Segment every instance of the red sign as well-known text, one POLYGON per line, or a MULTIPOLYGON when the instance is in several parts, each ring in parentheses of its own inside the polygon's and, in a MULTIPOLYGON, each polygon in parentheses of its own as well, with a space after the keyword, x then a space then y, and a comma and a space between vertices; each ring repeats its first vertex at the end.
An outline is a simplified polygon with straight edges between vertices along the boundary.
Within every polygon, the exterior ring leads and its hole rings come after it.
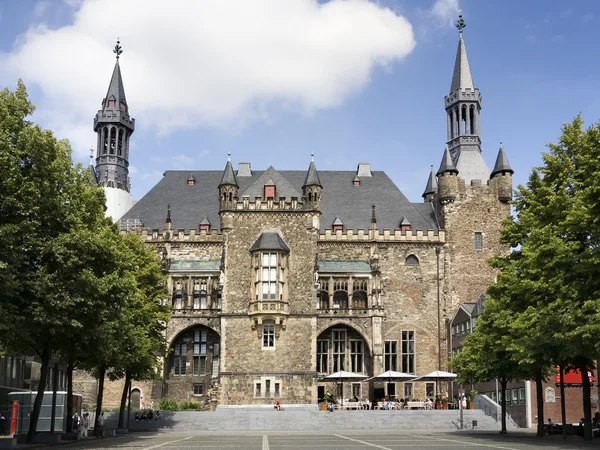
POLYGON ((18 413, 18 401, 13 401, 10 428, 10 433, 9 433, 11 438, 13 437, 16 430, 18 413))
MULTIPOLYGON (((579 370, 571 367, 568 372, 565 368, 563 376, 565 386, 572 385, 582 386, 582 378, 581 374, 579 370)), ((558 365, 556 368, 555 383, 556 385, 560 385, 560 371, 558 365)), ((594 383, 594 376, 592 375, 592 371, 588 368, 588 378, 591 387, 594 383)))

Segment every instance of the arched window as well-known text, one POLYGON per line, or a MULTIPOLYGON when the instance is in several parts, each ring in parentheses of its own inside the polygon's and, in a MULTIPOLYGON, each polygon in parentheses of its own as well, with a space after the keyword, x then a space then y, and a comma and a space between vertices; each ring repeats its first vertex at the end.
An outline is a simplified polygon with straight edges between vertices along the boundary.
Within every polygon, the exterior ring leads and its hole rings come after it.
POLYGON ((336 309, 347 309, 348 307, 348 293, 345 291, 336 291, 334 292, 333 303, 333 308, 336 309))
POLYGON ((123 150, 123 136, 124 134, 123 129, 120 129, 118 135, 118 141, 117 154, 118 156, 122 156, 123 150))
POLYGON ((109 153, 114 155, 115 154, 116 140, 116 128, 114 127, 112 127, 110 131, 110 144, 109 153))
POLYGON ((405 263, 407 265, 419 265, 419 261, 417 257, 414 255, 410 255, 406 258, 405 263))
POLYGON ((353 303, 353 308, 364 309, 368 308, 367 307, 368 301, 366 292, 361 290, 356 290, 358 291, 354 291, 352 299, 353 303))
POLYGON ((328 309, 329 307, 329 294, 327 290, 319 290, 317 293, 317 308, 320 309, 328 309))
POLYGON ((173 308, 176 309, 182 309, 183 307, 183 293, 182 286, 181 282, 178 281, 175 286, 175 290, 173 300, 173 308))
POLYGON ((102 133, 102 152, 103 154, 107 154, 108 148, 108 128, 106 127, 104 127, 102 133))
POLYGON ((172 345, 171 363, 169 372, 174 375, 181 376, 185 375, 200 376, 200 377, 210 375, 215 376, 215 370, 218 375, 219 338, 218 334, 207 328, 203 327, 195 327, 179 335, 172 345), (191 365, 186 364, 191 359, 191 365))

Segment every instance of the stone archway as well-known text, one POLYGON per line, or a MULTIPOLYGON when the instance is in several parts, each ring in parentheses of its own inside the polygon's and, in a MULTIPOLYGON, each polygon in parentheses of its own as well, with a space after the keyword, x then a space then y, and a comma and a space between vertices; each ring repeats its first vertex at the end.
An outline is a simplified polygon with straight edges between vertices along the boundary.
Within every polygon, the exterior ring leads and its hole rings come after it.
MULTIPOLYGON (((371 376, 373 372, 373 356, 367 340, 363 334, 355 328, 343 323, 337 323, 325 329, 318 335, 316 345, 316 369, 320 376, 324 376, 328 374, 342 370, 371 376)), ((326 389, 318 389, 318 393, 328 389, 335 388, 337 392, 330 392, 337 398, 342 395, 345 399, 354 397, 361 398, 370 398, 369 386, 359 382, 356 383, 345 383, 335 386, 327 386, 331 383, 319 383, 319 387, 326 385, 326 389)))
POLYGON ((131 408, 134 410, 140 410, 141 408, 141 393, 140 389, 136 388, 133 388, 131 392, 131 408))

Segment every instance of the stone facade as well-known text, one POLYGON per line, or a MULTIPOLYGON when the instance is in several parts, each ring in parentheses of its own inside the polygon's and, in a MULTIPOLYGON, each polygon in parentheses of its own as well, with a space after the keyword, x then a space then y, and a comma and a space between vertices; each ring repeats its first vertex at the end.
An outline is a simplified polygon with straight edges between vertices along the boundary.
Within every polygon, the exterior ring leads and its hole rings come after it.
MULTIPOLYGON (((343 388, 321 380, 327 374, 342 370, 373 376, 390 369, 420 375, 446 367, 449 345, 446 324, 460 303, 476 301, 495 277, 487 259, 507 250, 498 243, 501 224, 508 215, 513 173, 502 150, 491 176, 481 156, 479 130, 480 95, 471 83, 454 82, 447 104, 448 145, 437 178, 432 170, 422 203, 410 203, 384 172, 372 171, 369 163, 359 163, 356 171, 318 171, 312 160, 307 171, 252 170, 249 163, 241 163, 236 174, 229 159, 223 171, 167 171, 162 180, 119 221, 124 232, 134 232, 158 253, 168 277, 164 302, 172 306, 172 316, 165 334, 170 351, 164 358, 162 381, 138 385, 146 405, 165 396, 204 403, 208 408, 247 405, 269 405, 276 399, 285 404, 315 404, 327 390, 345 398, 355 396, 377 400, 387 394, 420 398, 432 395, 429 383, 344 383, 343 388)), ((453 80, 471 80, 461 34, 453 80)), ((117 405, 121 395, 118 383, 108 383, 105 405, 117 405)), ((92 385, 79 384, 80 389, 90 390, 92 385)))

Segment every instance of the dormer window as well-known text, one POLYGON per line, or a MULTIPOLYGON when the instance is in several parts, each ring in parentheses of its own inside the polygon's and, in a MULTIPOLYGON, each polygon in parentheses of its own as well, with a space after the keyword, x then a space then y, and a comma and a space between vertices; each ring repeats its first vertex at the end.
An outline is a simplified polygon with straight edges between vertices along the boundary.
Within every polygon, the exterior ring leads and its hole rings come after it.
POLYGON ((400 224, 400 228, 403 233, 407 231, 411 230, 411 225, 409 221, 408 221, 405 216, 401 221, 400 224))
POLYGON ((332 224, 332 228, 333 232, 342 231, 343 231, 343 223, 339 217, 336 217, 333 223, 332 224))
POLYGON ((264 190, 264 195, 265 199, 270 199, 274 200, 275 198, 275 185, 265 185, 264 190))
POLYGON ((201 221, 199 226, 200 232, 205 231, 203 232, 209 233, 210 231, 211 224, 210 222, 205 215, 203 220, 201 221))
POLYGON ((187 180, 187 185, 191 185, 191 186, 195 185, 195 179, 191 174, 190 176, 187 180))
POLYGON ((360 180, 358 176, 355 176, 354 180, 353 181, 353 186, 360 186, 360 180))
POLYGON ((114 108, 115 106, 115 100, 112 99, 108 101, 108 107, 110 108, 114 108))

